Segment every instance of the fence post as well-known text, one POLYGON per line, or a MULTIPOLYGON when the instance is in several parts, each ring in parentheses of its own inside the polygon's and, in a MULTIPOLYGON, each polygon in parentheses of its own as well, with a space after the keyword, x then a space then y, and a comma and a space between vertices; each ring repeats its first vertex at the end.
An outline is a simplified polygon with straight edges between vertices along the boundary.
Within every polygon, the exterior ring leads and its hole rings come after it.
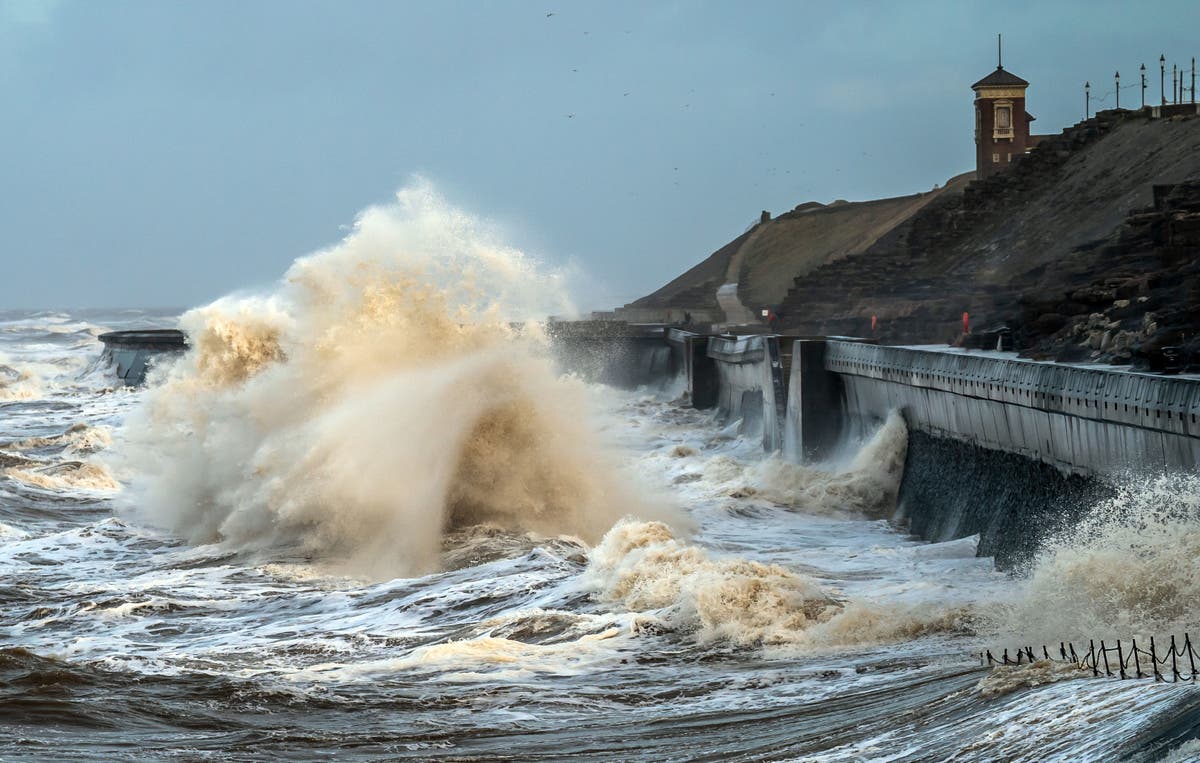
POLYGON ((1081 662, 1075 650, 1072 642, 1068 644, 1072 660, 1077 664, 1081 662))
POLYGON ((1159 670, 1159 662, 1157 658, 1156 651, 1155 640, 1153 636, 1150 636, 1150 655, 1152 659, 1153 671, 1156 682, 1162 680, 1163 680, 1162 676, 1159 670))
POLYGON ((1138 679, 1143 678, 1142 672, 1140 669, 1140 663, 1138 653, 1138 649, 1135 637, 1132 641, 1133 656, 1135 664, 1136 676, 1138 679))
POLYGON ((1171 635, 1171 652, 1173 675, 1174 682, 1178 682, 1180 678, 1177 662, 1178 651, 1176 647, 1175 636, 1171 635))
POLYGON ((1117 650, 1119 666, 1119 674, 1122 679, 1126 679, 1125 665, 1124 656, 1123 656, 1121 640, 1117 639, 1117 650))
POLYGON ((1098 661, 1095 650, 1095 645, 1094 640, 1089 640, 1089 658, 1090 656, 1094 676, 1099 676, 1098 661))
POLYGON ((1190 635, 1185 631, 1185 639, 1184 643, 1187 650, 1190 668, 1191 668, 1191 681, 1196 682, 1196 670, 1194 658, 1194 651, 1190 642, 1190 635))
POLYGON ((1101 654, 1102 654, 1105 666, 1105 674, 1110 677, 1113 675, 1111 671, 1107 655, 1108 650, 1105 645, 1104 640, 1101 640, 1100 645, 1101 654))

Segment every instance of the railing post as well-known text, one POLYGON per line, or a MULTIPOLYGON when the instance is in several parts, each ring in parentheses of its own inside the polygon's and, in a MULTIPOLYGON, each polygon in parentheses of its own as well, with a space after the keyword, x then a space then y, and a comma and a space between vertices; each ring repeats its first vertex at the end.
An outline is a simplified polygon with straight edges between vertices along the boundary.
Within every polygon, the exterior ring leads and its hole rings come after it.
POLYGON ((1174 681, 1178 682, 1180 678, 1177 661, 1178 651, 1176 647, 1175 636, 1171 635, 1171 653, 1173 676, 1174 681))
POLYGON ((1140 668, 1140 663, 1138 653, 1138 649, 1136 641, 1136 637, 1132 641, 1132 647, 1136 673, 1136 677, 1140 679, 1144 677, 1140 668))
POLYGON ((1153 671, 1156 682, 1163 680, 1163 678, 1159 670, 1159 662, 1157 658, 1156 651, 1155 640, 1152 635, 1150 638, 1150 655, 1152 659, 1153 671))
POLYGON ((1111 671, 1107 655, 1108 650, 1105 645, 1104 640, 1101 640, 1100 645, 1101 654, 1102 654, 1105 666, 1105 674, 1110 677, 1113 675, 1111 671))
POLYGON ((1099 676, 1098 661, 1095 650, 1095 645, 1094 640, 1089 640, 1089 656, 1090 658, 1094 676, 1099 676))
POLYGON ((1196 670, 1194 658, 1194 651, 1190 641, 1190 636, 1186 631, 1184 644, 1187 651, 1191 673, 1191 681, 1196 682, 1196 670))
POLYGON ((1119 672, 1120 678, 1125 679, 1126 677, 1125 667, 1123 654, 1121 640, 1117 639, 1117 650, 1119 666, 1119 672))

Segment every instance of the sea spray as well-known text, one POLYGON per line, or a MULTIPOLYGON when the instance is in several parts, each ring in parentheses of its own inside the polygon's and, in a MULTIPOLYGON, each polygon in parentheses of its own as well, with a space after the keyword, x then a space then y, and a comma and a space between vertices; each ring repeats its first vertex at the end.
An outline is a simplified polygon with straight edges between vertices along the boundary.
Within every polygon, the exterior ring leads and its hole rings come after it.
POLYGON ((622 515, 650 513, 597 444, 579 384, 557 375, 532 322, 520 331, 510 323, 568 311, 560 276, 544 273, 525 255, 502 244, 486 224, 444 203, 425 183, 402 189, 395 204, 366 209, 342 243, 295 262, 270 294, 227 297, 183 315, 181 325, 191 339, 191 350, 158 379, 120 433, 122 458, 136 469, 132 504, 137 511, 196 542, 221 541, 234 547, 299 546, 318 559, 346 563, 357 574, 379 578, 434 569, 444 532, 477 523, 546 534, 572 534, 594 542, 622 515))
POLYGON ((764 459, 746 471, 747 487, 745 491, 772 502, 814 514, 856 514, 873 518, 890 518, 895 511, 900 482, 903 474, 907 441, 907 428, 901 415, 894 411, 842 468, 818 467, 789 463, 777 455, 764 459))
POLYGON ((1116 495, 1097 504, 1079 523, 1045 542, 1025 573, 1011 599, 994 606, 988 615, 998 636, 1019 638, 1021 643, 1056 644, 1062 640, 1140 639, 1200 632, 1200 618, 1195 609, 1200 597, 1200 477, 1193 475, 1126 477, 1116 486, 1116 495))

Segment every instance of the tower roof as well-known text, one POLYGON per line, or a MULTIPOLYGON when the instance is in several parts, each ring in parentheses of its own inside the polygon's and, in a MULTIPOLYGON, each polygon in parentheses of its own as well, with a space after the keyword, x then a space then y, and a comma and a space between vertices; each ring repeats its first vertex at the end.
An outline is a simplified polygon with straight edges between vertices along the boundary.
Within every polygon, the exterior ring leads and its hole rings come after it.
POLYGON ((998 66, 996 70, 972 85, 973 90, 983 87, 1029 87, 1029 82, 1005 70, 1002 66, 998 66))

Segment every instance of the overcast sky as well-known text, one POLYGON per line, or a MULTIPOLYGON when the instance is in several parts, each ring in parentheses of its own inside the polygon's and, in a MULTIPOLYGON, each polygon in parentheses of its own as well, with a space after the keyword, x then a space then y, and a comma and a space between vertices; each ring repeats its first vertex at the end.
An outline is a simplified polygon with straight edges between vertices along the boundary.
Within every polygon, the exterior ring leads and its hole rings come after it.
POLYGON ((585 274, 577 303, 588 309, 622 304, 656 288, 743 231, 764 208, 778 214, 806 201, 858 200, 923 191, 973 166, 972 82, 995 68, 995 33, 1005 34, 1005 67, 1031 82, 1028 105, 1036 132, 1055 132, 1083 117, 1083 81, 1110 105, 1114 69, 1123 74, 1122 105, 1138 104, 1137 66, 1145 61, 1157 99, 1159 54, 1188 66, 1200 50, 1200 2, 851 2, 573 2, 566 0, 513 2, 252 0, 204 1, 0 0, 0 307, 191 306, 238 288, 269 284, 297 257, 339 239, 359 209, 386 200, 415 173, 429 179, 452 203, 501 223, 515 245, 552 263, 574 262, 585 274))

